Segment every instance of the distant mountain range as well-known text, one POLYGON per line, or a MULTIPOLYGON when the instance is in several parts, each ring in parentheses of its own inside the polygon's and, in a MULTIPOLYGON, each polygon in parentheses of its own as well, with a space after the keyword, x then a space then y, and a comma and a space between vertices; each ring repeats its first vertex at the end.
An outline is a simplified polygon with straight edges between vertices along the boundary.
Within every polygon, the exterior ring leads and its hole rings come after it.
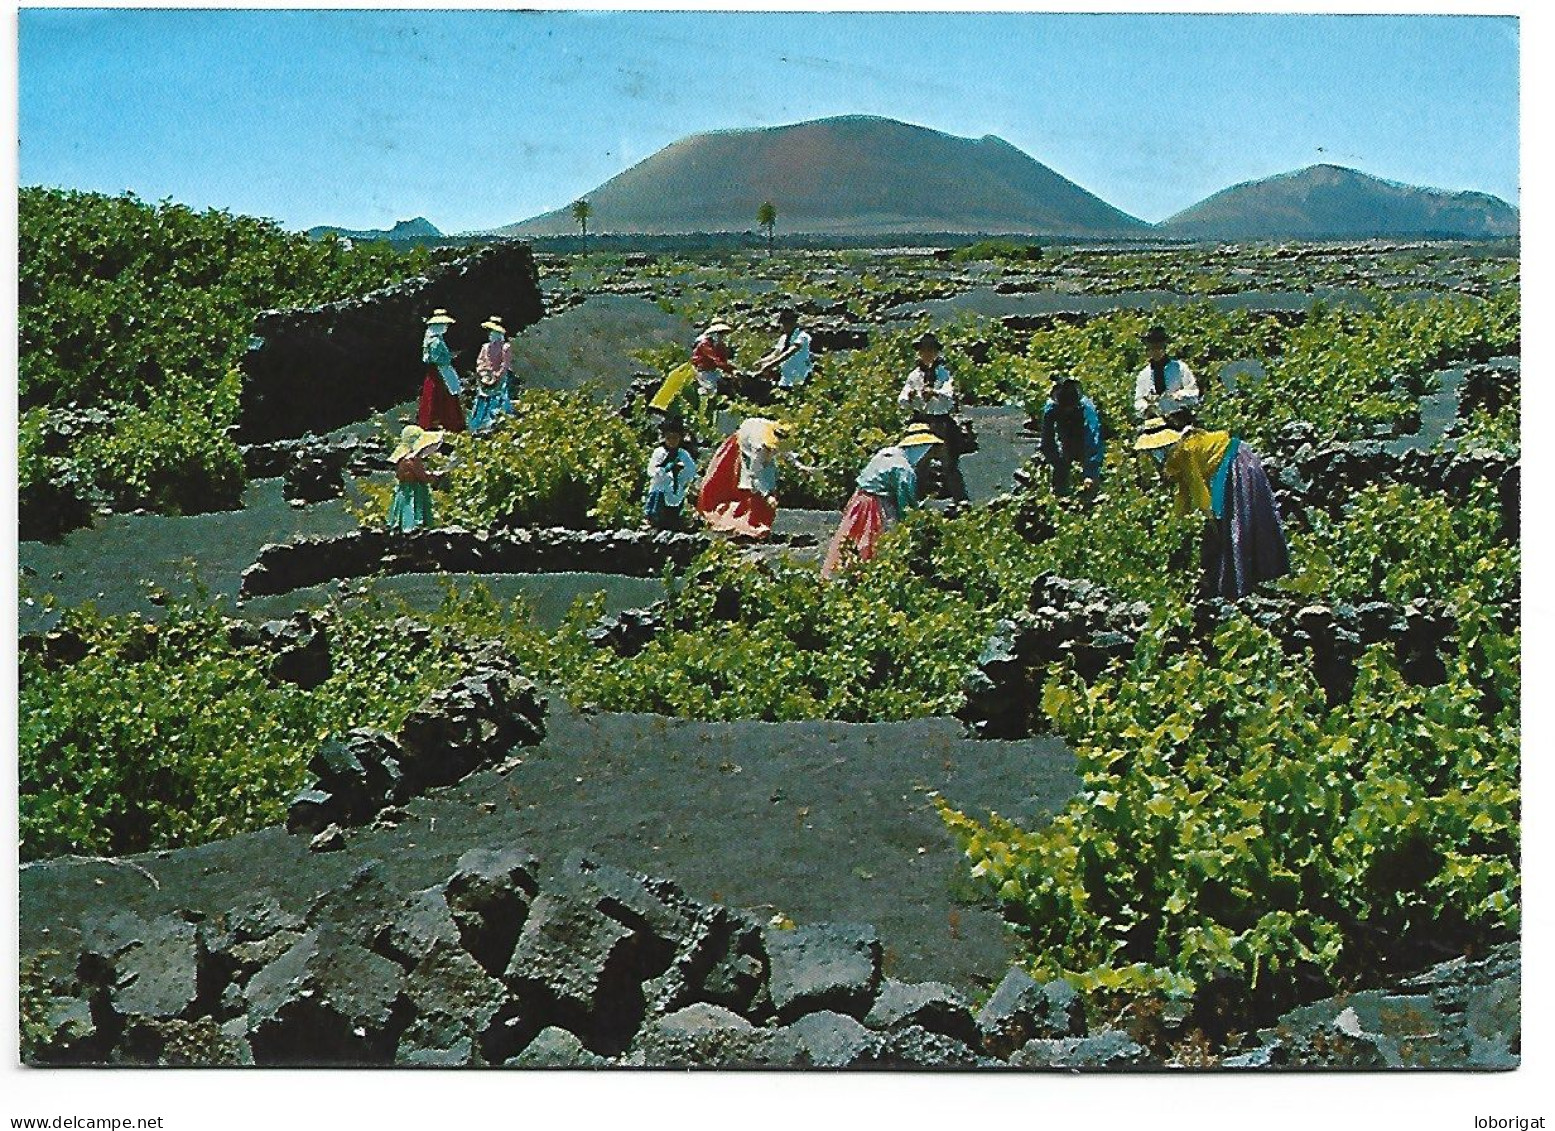
MULTIPOLYGON (((1491 194, 1422 188, 1393 182, 1334 165, 1320 165, 1227 188, 1156 225, 1119 210, 998 137, 963 138, 885 118, 848 116, 778 127, 701 133, 677 141, 583 195, 591 205, 590 233, 633 235, 754 231, 759 207, 768 200, 776 206, 778 234, 860 237, 925 233, 996 234, 1091 239, 1188 239, 1500 238, 1519 234, 1519 210, 1491 194)), ((578 230, 569 206, 483 234, 524 237, 576 235, 578 230)), ((315 227, 359 239, 429 240, 441 234, 420 217, 379 233, 315 227)))
POLYGON ((307 236, 316 239, 326 234, 333 234, 338 237, 364 241, 412 242, 431 239, 440 239, 444 235, 429 221, 422 216, 413 219, 398 221, 388 230, 354 230, 325 225, 308 229, 307 236))
POLYGON ((1273 238, 1322 239, 1446 236, 1468 238, 1494 238, 1518 235, 1519 211, 1495 196, 1476 192, 1454 192, 1422 188, 1381 179, 1347 168, 1325 164, 1226 188, 1157 225, 1162 235, 1191 239, 1250 239, 1273 238))

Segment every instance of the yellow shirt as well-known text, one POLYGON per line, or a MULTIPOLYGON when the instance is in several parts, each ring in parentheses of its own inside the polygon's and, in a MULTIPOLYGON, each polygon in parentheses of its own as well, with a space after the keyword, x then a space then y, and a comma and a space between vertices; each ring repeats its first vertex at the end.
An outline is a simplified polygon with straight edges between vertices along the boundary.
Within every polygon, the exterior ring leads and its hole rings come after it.
POLYGON ((1228 431, 1203 431, 1193 430, 1174 446, 1164 465, 1164 475, 1176 484, 1176 510, 1181 516, 1195 511, 1212 512, 1210 482, 1229 448, 1232 436, 1228 431))

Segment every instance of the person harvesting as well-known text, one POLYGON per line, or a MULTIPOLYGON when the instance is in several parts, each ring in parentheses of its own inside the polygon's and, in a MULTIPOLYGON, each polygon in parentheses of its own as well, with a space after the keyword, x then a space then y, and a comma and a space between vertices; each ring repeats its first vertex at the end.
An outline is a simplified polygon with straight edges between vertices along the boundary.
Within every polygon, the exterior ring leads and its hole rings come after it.
POLYGON ((1259 584, 1288 574, 1290 565, 1278 506, 1262 463, 1252 448, 1226 431, 1205 431, 1192 426, 1178 431, 1158 417, 1145 422, 1135 442, 1135 450, 1148 453, 1159 462, 1162 479, 1174 487, 1177 514, 1204 513, 1207 519, 1201 547, 1201 593, 1235 600, 1253 591, 1259 584))
POLYGON ((433 525, 433 506, 430 485, 443 477, 443 473, 431 471, 424 462, 425 457, 435 453, 444 439, 444 432, 426 430, 416 425, 408 425, 402 431, 400 440, 390 457, 395 466, 396 486, 386 520, 389 530, 404 532, 433 525))

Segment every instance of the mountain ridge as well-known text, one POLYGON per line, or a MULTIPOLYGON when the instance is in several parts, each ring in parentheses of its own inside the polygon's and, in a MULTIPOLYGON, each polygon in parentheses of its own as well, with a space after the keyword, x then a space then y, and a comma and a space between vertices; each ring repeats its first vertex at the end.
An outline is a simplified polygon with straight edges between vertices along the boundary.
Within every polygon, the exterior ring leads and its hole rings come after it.
POLYGON ((1155 225, 1159 232, 1173 237, 1235 239, 1286 238, 1306 239, 1429 236, 1481 238, 1515 237, 1520 230, 1518 209, 1489 193, 1418 186, 1382 178, 1345 166, 1325 163, 1229 186, 1155 225))
POLYGON ((306 234, 315 240, 326 234, 367 242, 372 241, 405 241, 443 238, 444 234, 425 217, 418 216, 411 219, 398 221, 389 229, 374 229, 358 230, 329 225, 319 225, 308 229, 306 234))
MULTIPOLYGON (((1519 209, 1490 193, 1417 186, 1329 163, 1238 182, 1154 224, 1136 218, 1074 183, 997 134, 968 138, 880 115, 843 115, 770 127, 721 129, 686 135, 619 172, 583 196, 592 205, 591 234, 631 237, 753 233, 760 204, 774 202, 780 235, 861 238, 912 235, 1001 235, 1075 239, 1205 239, 1514 238, 1520 233, 1519 209)), ((458 238, 575 236, 578 231, 569 206, 458 238)), ((411 241, 443 238, 441 232, 422 216, 379 232, 320 226, 308 231, 365 240, 411 241)))

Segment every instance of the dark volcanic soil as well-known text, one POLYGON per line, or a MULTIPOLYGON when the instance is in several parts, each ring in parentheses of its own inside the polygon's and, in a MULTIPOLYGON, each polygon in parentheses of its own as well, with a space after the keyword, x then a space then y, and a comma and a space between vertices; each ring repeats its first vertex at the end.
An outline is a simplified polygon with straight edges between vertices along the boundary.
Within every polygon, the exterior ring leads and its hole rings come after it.
POLYGON ((68 948, 88 913, 134 907, 145 913, 180 908, 217 912, 270 892, 287 908, 301 908, 373 860, 390 887, 407 893, 445 878, 469 847, 511 844, 529 848, 552 870, 572 851, 679 881, 691 895, 804 921, 872 922, 882 934, 888 974, 907 980, 942 980, 973 994, 1004 974, 1015 952, 994 910, 972 901, 963 861, 928 800, 933 789, 959 808, 1028 819, 1061 806, 1077 787, 1072 757, 1055 741, 979 742, 963 738, 958 724, 944 718, 897 724, 694 722, 649 715, 581 715, 558 703, 551 711, 548 738, 504 774, 485 772, 409 806, 412 817, 396 828, 355 830, 342 852, 310 854, 306 839, 275 828, 207 845, 120 863, 64 859, 27 866, 20 875, 21 953, 68 948))
POLYGON ((591 296, 580 306, 543 319, 514 338, 514 371, 523 387, 572 389, 589 382, 599 382, 612 398, 627 388, 634 373, 648 369, 627 352, 673 342, 689 352, 698 330, 681 317, 666 313, 647 298, 607 294, 591 296))

